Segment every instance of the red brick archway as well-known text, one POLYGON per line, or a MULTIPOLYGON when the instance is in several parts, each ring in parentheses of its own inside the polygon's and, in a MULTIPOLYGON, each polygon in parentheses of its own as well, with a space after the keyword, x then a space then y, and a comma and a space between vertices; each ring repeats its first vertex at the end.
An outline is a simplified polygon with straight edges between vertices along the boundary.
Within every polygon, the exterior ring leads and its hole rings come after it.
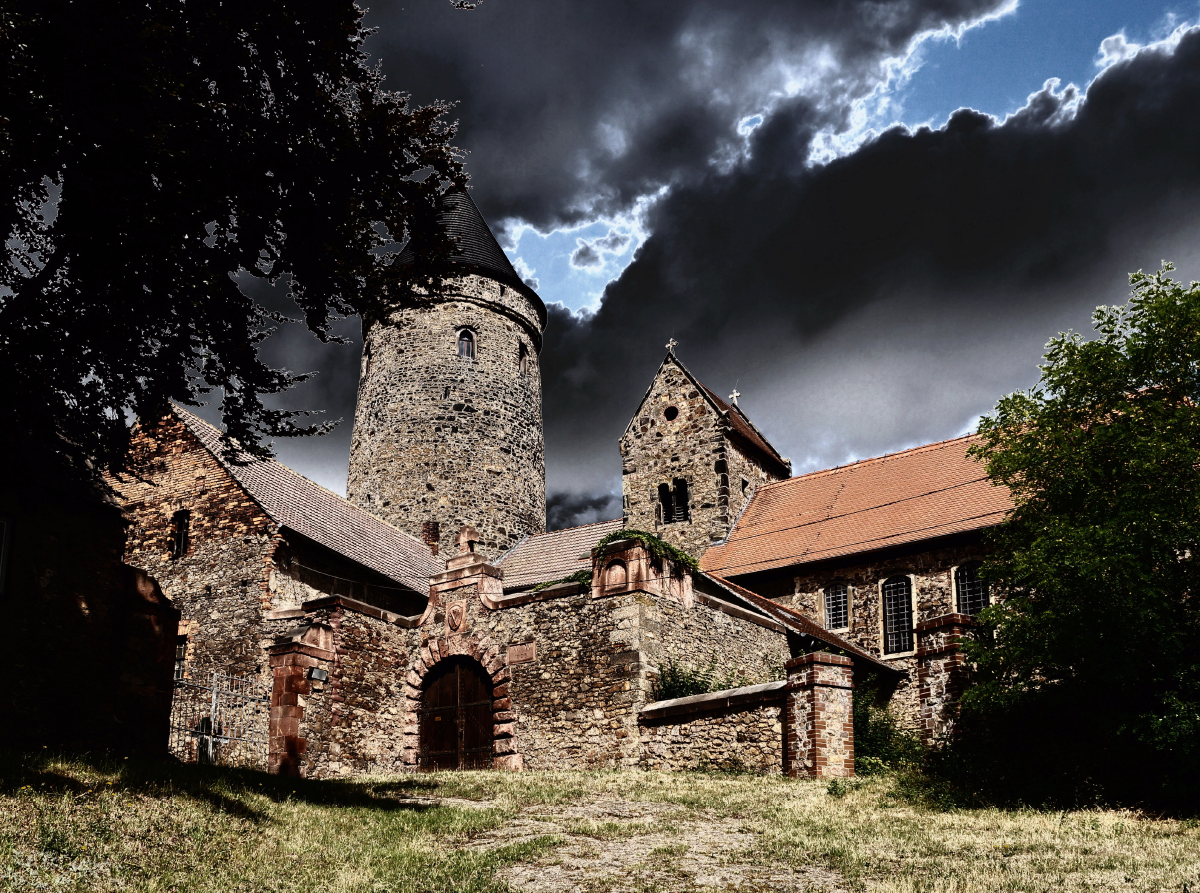
POLYGON ((523 761, 515 734, 515 720, 509 695, 510 672, 500 647, 488 638, 480 639, 470 635, 445 638, 431 638, 422 645, 405 680, 405 711, 403 761, 407 768, 418 769, 420 761, 421 702, 427 679, 439 665, 450 658, 458 656, 470 658, 477 662, 490 677, 492 684, 492 711, 493 769, 523 769, 523 761))

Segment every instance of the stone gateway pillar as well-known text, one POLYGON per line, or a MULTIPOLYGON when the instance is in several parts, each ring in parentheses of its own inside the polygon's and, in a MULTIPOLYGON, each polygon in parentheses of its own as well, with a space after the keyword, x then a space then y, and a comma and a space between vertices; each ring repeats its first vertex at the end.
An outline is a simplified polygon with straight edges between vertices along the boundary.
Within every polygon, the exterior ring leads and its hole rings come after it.
POLYGON ((788 776, 804 778, 850 777, 854 775, 853 706, 853 662, 847 657, 824 653, 811 653, 786 661, 787 683, 785 709, 785 765, 788 776))

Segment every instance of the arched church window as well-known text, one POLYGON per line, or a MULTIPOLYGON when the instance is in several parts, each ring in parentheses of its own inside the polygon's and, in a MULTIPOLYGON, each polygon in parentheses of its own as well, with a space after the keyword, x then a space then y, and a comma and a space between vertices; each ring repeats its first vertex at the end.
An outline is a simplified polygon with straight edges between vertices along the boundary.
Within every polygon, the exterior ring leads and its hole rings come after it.
POLYGON ((847 629, 849 625, 848 598, 849 591, 846 583, 833 583, 824 590, 824 608, 826 629, 833 630, 847 629))
POLYGON ((986 583, 978 576, 979 565, 978 561, 957 567, 954 576, 958 612, 973 617, 989 604, 989 597, 986 583))
POLYGON ((459 332, 457 343, 457 351, 459 356, 469 359, 474 359, 476 355, 476 346, 474 334, 469 330, 464 329, 459 332))

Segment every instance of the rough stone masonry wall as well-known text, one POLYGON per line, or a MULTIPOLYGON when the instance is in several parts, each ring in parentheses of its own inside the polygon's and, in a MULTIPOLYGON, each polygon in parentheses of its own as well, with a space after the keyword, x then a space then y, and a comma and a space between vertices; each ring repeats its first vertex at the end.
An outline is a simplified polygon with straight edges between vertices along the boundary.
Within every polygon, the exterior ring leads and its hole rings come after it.
POLYGON ((440 524, 440 554, 453 554, 453 538, 463 525, 472 524, 481 534, 481 551, 495 559, 525 535, 545 531, 545 473, 539 364, 541 329, 537 311, 527 297, 490 279, 472 275, 448 280, 437 301, 412 293, 403 305, 376 319, 364 319, 364 346, 347 484, 348 498, 358 506, 418 537, 428 521, 440 524), (457 335, 465 327, 476 335, 475 359, 458 357, 457 335), (528 372, 522 375, 519 366, 522 349, 528 355, 528 372))
POLYGON ((793 594, 778 599, 802 612, 821 625, 825 625, 823 598, 824 588, 834 583, 845 583, 850 587, 850 630, 837 633, 867 651, 908 672, 908 677, 900 682, 891 700, 891 709, 904 726, 914 730, 921 727, 916 651, 917 637, 914 633, 914 650, 903 654, 885 656, 882 652, 882 582, 892 576, 909 575, 912 582, 916 606, 913 619, 915 627, 923 622, 955 611, 953 587, 953 569, 958 565, 980 559, 983 553, 979 543, 935 549, 796 576, 793 581, 793 594))
POLYGON ((665 540, 699 558, 712 542, 723 539, 756 486, 774 478, 742 453, 725 432, 728 426, 689 378, 674 362, 668 360, 659 372, 640 411, 621 440, 623 494, 627 526, 655 532, 665 540), (690 522, 659 523, 656 516, 659 484, 672 485, 675 478, 685 478, 689 484, 690 522), (666 410, 673 406, 679 414, 672 420, 666 418, 666 410), (744 495, 740 484, 743 475, 751 482, 744 495))
POLYGON ((714 668, 714 675, 721 679, 735 679, 729 687, 758 684, 783 678, 783 664, 790 656, 786 634, 780 630, 725 613, 699 600, 689 609, 667 599, 656 599, 642 610, 639 620, 645 654, 655 672, 670 661, 689 668, 700 669, 714 668))
POLYGON ((206 679, 211 670, 268 676, 262 616, 269 603, 266 560, 278 541, 275 524, 174 415, 169 414, 157 424, 138 424, 132 440, 132 459, 144 480, 129 478, 112 482, 133 522, 128 533, 125 561, 152 574, 182 615, 181 632, 188 636, 188 665, 195 678, 206 679), (176 559, 171 557, 174 511, 190 510, 188 554, 176 559))
POLYGON ((298 727, 298 736, 305 742, 301 773, 310 778, 336 777, 369 773, 397 773, 411 768, 403 763, 405 708, 404 683, 418 643, 418 631, 381 612, 351 608, 327 598, 325 605, 311 607, 302 618, 281 619, 272 623, 276 635, 298 625, 313 624, 331 627, 334 659, 317 665, 329 673, 327 682, 309 682, 308 693, 297 700, 303 711, 298 727))
POLYGON ((755 704, 653 720, 643 720, 639 727, 642 768, 657 770, 679 770, 714 769, 726 771, 747 771, 765 774, 780 774, 784 765, 784 744, 782 724, 782 693, 777 693, 775 697, 755 704))
POLYGON ((630 594, 598 599, 582 594, 491 611, 478 620, 490 639, 511 650, 513 645, 533 644, 534 659, 519 663, 509 662, 509 695, 515 720, 516 747, 528 769, 606 768, 635 765, 638 761, 637 710, 647 701, 648 687, 640 644, 642 612, 654 601, 647 595, 630 594))

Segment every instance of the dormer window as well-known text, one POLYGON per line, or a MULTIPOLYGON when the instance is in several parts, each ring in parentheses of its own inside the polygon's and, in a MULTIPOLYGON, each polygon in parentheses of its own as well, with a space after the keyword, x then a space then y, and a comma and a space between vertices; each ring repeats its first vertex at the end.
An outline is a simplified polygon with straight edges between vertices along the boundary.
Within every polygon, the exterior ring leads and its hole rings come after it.
POLYGON ((459 331, 457 343, 457 351, 459 356, 468 359, 474 359, 476 355, 476 346, 474 333, 469 330, 466 329, 459 331))

